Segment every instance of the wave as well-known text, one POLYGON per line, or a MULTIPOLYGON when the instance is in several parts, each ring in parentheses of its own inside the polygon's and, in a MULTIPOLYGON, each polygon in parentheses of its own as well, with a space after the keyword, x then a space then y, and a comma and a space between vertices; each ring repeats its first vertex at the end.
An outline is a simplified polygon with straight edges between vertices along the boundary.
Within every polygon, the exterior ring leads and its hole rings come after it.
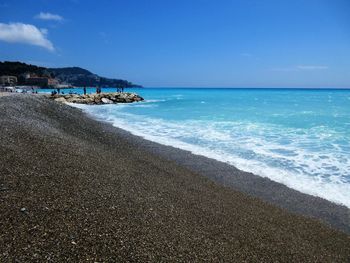
POLYGON ((205 121, 193 120, 181 121, 157 119, 142 115, 128 113, 123 111, 124 105, 115 105, 93 106, 80 105, 79 107, 96 117, 111 122, 114 126, 127 130, 133 134, 158 143, 186 150, 198 155, 204 156, 231 164, 240 169, 275 181, 302 192, 323 198, 350 207, 350 161, 347 157, 350 146, 342 143, 342 139, 336 131, 328 130, 320 126, 308 130, 300 129, 287 129, 277 125, 246 122, 220 121, 205 121))

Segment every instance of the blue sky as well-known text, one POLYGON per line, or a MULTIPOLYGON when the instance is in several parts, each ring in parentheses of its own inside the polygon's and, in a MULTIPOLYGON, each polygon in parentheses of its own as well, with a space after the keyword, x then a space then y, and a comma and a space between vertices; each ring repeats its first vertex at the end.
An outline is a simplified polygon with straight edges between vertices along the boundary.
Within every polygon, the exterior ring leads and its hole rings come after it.
POLYGON ((102 0, 0 0, 0 60, 21 61, 49 67, 80 66, 100 75, 108 77, 121 78, 146 86, 217 87, 350 87, 350 0, 185 0, 126 0, 122 1, 102 0))

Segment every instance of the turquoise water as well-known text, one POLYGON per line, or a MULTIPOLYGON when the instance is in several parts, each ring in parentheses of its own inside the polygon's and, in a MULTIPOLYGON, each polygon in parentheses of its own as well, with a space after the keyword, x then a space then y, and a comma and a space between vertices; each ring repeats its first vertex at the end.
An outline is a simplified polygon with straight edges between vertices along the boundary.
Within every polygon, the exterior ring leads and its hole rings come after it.
POLYGON ((95 116, 111 122, 116 126, 156 142, 192 151, 192 152, 229 163, 239 168, 284 184, 299 191, 318 196, 350 207, 350 90, 237 89, 158 89, 146 88, 133 90, 145 98, 145 102, 130 104, 91 106, 79 106, 95 116))

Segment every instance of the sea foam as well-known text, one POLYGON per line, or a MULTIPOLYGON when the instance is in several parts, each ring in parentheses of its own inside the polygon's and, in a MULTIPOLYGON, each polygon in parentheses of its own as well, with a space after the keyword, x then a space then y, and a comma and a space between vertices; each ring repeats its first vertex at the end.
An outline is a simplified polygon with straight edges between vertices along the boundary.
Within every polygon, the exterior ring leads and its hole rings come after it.
POLYGON ((347 124, 350 118, 346 105, 335 104, 343 99, 343 103, 348 103, 347 97, 333 98, 334 94, 313 93, 310 97, 293 92, 291 96, 288 92, 281 93, 257 92, 253 96, 249 96, 249 92, 234 93, 235 97, 229 92, 217 91, 180 91, 184 93, 180 95, 178 89, 163 96, 158 90, 154 94, 150 90, 150 100, 141 103, 133 104, 93 106, 78 106, 99 119, 111 122, 115 126, 152 141, 190 151, 195 154, 201 155, 231 164, 238 168, 275 181, 302 192, 323 198, 350 207, 350 141, 347 124), (227 93, 222 101, 213 103, 210 99, 213 92, 218 94, 227 93), (329 95, 332 99, 328 110, 323 109, 324 101, 328 101, 329 95), (187 93, 191 93, 191 100, 188 99, 187 93), (285 105, 279 103, 283 98, 285 105))

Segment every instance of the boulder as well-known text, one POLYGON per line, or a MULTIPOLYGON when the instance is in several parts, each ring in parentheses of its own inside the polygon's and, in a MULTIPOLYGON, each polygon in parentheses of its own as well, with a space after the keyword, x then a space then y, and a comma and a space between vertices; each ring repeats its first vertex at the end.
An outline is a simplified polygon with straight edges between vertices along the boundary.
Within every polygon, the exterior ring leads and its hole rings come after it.
POLYGON ((144 99, 135 93, 117 92, 115 93, 111 93, 89 94, 85 95, 69 94, 56 94, 51 96, 50 98, 58 102, 64 103, 67 102, 71 103, 90 104, 106 104, 125 103, 129 103, 143 101, 144 99))
POLYGON ((65 98, 63 97, 59 97, 54 99, 56 102, 65 103, 67 102, 65 98))
POLYGON ((105 104, 113 104, 113 101, 108 98, 102 98, 101 101, 105 104))

